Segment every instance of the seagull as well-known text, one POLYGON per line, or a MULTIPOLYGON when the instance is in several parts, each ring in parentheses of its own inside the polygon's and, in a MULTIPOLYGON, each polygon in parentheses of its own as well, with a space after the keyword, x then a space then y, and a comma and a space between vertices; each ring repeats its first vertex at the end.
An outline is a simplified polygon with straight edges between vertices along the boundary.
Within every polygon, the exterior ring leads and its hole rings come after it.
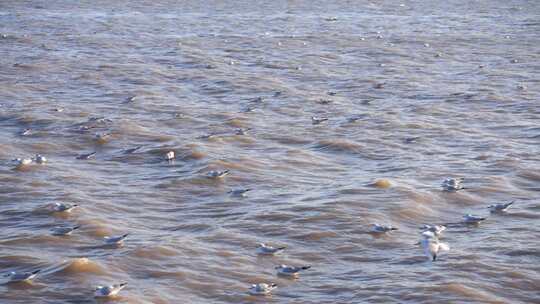
POLYGON ((477 216, 469 214, 467 214, 463 217, 464 219, 464 223, 469 224, 478 224, 483 221, 487 219, 484 217, 477 216))
POLYGON ((80 226, 75 226, 73 227, 56 227, 52 229, 52 235, 59 236, 64 236, 71 235, 71 233, 75 230, 80 228, 80 226))
POLYGON ((95 136, 96 140, 100 142, 104 142, 108 140, 111 136, 111 133, 97 133, 95 136))
POLYGON ((107 236, 104 237, 104 241, 106 245, 122 245, 124 240, 129 234, 128 235, 127 233, 120 236, 113 237, 107 236))
POLYGON ((97 297, 113 297, 117 295, 127 284, 128 283, 120 283, 122 284, 117 284, 109 286, 97 286, 95 289, 94 296, 97 297))
POLYGON ((398 228, 388 225, 384 225, 374 224, 372 228, 371 232, 378 233, 384 233, 396 230, 398 230, 398 228))
POLYGON ((166 155, 165 159, 170 161, 175 159, 175 152, 173 151, 169 151, 166 155))
POLYGON ((22 136, 26 136, 31 135, 32 130, 28 128, 24 130, 19 134, 22 136))
POLYGON ((447 228, 446 226, 442 225, 430 225, 426 224, 422 227, 421 228, 423 232, 427 232, 428 231, 433 233, 435 237, 439 238, 442 234, 442 232, 446 230, 447 228))
POLYGON ((230 171, 228 170, 225 170, 221 171, 210 171, 207 173, 207 177, 209 178, 216 179, 224 177, 229 174, 230 171))
POLYGON ((26 282, 31 280, 34 279, 41 270, 39 269, 32 272, 15 272, 13 271, 3 276, 7 278, 8 278, 8 283, 22 282, 26 282))
POLYGON ((26 158, 20 159, 22 158, 17 158, 13 160, 16 164, 17 167, 21 167, 24 166, 29 165, 34 161, 30 158, 26 158))
POLYGON ((272 291, 273 290, 277 288, 277 284, 273 283, 268 284, 266 283, 259 283, 257 284, 253 284, 249 290, 248 293, 251 295, 269 295, 272 291))
POLYGON ((245 197, 247 193, 248 192, 252 190, 253 189, 248 188, 244 189, 234 189, 227 192, 233 196, 241 197, 245 197))
POLYGON ((315 116, 311 117, 311 120, 313 125, 317 125, 325 121, 328 121, 328 118, 320 117, 322 118, 314 117, 315 116))
POLYGON ((465 189, 462 184, 462 183, 464 180, 464 178, 446 178, 441 185, 444 191, 453 192, 465 189))
POLYGON ((95 152, 90 152, 92 153, 78 155, 76 158, 82 160, 93 158, 96 154, 97 152, 93 151, 95 152))
POLYGON ((235 135, 247 135, 247 132, 252 129, 249 128, 239 128, 235 130, 235 135))
POLYGON ((430 260, 435 261, 440 251, 449 251, 450 248, 447 244, 440 242, 433 232, 429 231, 426 231, 421 234, 423 238, 420 242, 425 254, 430 260))
POLYGON ((489 208, 491 213, 502 213, 507 212, 508 208, 514 203, 514 201, 510 201, 512 202, 506 203, 493 204, 487 207, 488 208, 489 208))
POLYGON ((36 154, 36 155, 34 159, 38 164, 43 164, 47 162, 47 159, 43 156, 39 154, 36 154))
POLYGON ((58 212, 70 212, 75 208, 79 206, 77 204, 61 203, 60 203, 57 202, 54 204, 53 211, 58 212))
POLYGON ((310 266, 303 266, 299 267, 293 266, 281 265, 274 268, 277 270, 277 275, 289 276, 296 277, 298 276, 300 271, 309 269, 312 267, 310 266))
POLYGON ((282 251, 286 248, 285 246, 281 247, 275 247, 267 245, 264 243, 260 243, 258 247, 257 248, 257 254, 262 255, 273 255, 282 251))

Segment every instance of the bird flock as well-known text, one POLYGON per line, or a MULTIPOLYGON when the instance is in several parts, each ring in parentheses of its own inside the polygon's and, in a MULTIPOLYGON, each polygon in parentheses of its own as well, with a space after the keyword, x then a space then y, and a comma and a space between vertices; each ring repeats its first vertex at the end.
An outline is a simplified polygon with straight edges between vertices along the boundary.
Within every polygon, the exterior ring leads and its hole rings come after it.
MULTIPOLYGON (((435 262, 440 253, 450 251, 450 246, 440 241, 442 234, 449 226, 464 225, 477 225, 487 218, 470 214, 465 214, 461 222, 442 225, 434 225, 426 224, 421 227, 420 240, 416 245, 420 245, 423 252, 430 261, 435 262)), ((128 284, 124 282, 119 284, 97 286, 94 290, 94 297, 99 298, 116 297, 128 284)), ((294 266, 281 264, 275 267, 276 275, 297 279, 301 271, 310 269, 311 265, 294 266)), ((8 283, 28 282, 36 278, 42 270, 38 269, 30 272, 16 272, 12 271, 4 275, 8 283)), ((273 282, 261 282, 250 286, 247 293, 253 296, 268 296, 277 288, 277 284, 273 282)), ((467 189, 463 186, 464 178, 447 178, 441 184, 442 190, 448 192, 455 192, 467 189)), ((260 242, 256 249, 256 254, 262 256, 272 256, 284 252, 286 246, 276 247, 260 242)), ((116 248, 122 246, 129 233, 117 236, 104 236, 102 246, 116 248)), ((52 212, 69 213, 74 209, 79 208, 78 204, 56 202, 49 206, 52 212)), ((17 168, 35 163, 40 164, 45 164, 47 160, 44 156, 38 154, 33 158, 22 159, 18 158, 14 160, 17 168)), ((368 233, 377 234, 387 234, 399 229, 391 225, 374 224, 368 233)), ((81 227, 77 225, 72 227, 56 227, 51 230, 51 234, 57 236, 68 236, 81 227)), ((515 201, 504 203, 493 204, 487 207, 491 213, 505 213, 515 201)), ((206 172, 206 177, 210 179, 221 179, 229 174, 230 170, 214 171, 206 172)), ((244 197, 251 189, 233 189, 228 192, 231 196, 244 197)), ((175 157, 174 151, 170 151, 165 154, 164 159, 169 162, 174 161, 175 157)), ((96 153, 91 153, 77 157, 89 158, 96 153)), ((98 139, 109 135, 99 134, 98 139)), ((136 151, 141 147, 137 147, 130 150, 136 151)), ((313 119, 314 123, 319 120, 313 119)))

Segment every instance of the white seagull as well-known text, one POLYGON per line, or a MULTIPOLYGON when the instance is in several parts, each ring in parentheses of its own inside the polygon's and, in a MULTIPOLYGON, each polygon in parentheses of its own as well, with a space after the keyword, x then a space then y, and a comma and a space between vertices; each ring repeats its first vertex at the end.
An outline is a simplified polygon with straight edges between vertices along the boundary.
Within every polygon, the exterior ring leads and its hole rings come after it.
POLYGON ((39 164, 43 164, 47 162, 47 159, 43 156, 39 154, 35 154, 37 155, 34 158, 35 162, 39 164))
POLYGON ((510 201, 512 202, 506 203, 493 204, 487 207, 488 208, 489 208, 491 213, 502 213, 507 212, 508 208, 514 203, 514 201, 510 201))
POLYGON ((228 170, 225 170, 221 171, 211 171, 207 173, 207 177, 213 179, 218 179, 224 177, 229 174, 230 171, 228 170))
POLYGON ((124 241, 127 237, 129 234, 127 233, 120 236, 116 236, 114 237, 110 236, 106 236, 104 237, 104 241, 106 245, 122 245, 124 241))
POLYGON ((252 284, 248 292, 251 295, 257 295, 255 296, 264 295, 269 295, 272 291, 273 290, 277 288, 277 284, 273 283, 268 284, 266 283, 260 283, 256 284, 252 284))
POLYGON ((464 219, 464 223, 469 224, 478 224, 483 221, 487 219, 484 217, 477 216, 469 214, 467 214, 462 218, 464 219))
POLYGON ((175 153, 174 151, 170 151, 166 154, 165 159, 171 161, 169 160, 174 160, 175 158, 175 153))
POLYGON ((396 230, 398 230, 398 228, 388 225, 384 225, 374 224, 371 230, 371 232, 378 233, 384 233, 396 230))
POLYGON ((433 233, 435 237, 439 238, 442 234, 442 232, 446 230, 447 228, 446 226, 442 225, 430 225, 426 224, 422 227, 421 228, 423 232, 424 232, 428 231, 433 233))
POLYGON ((40 271, 39 269, 32 272, 17 272, 13 271, 8 273, 9 274, 4 275, 5 278, 8 278, 8 283, 22 282, 26 282, 31 280, 34 279, 41 270, 40 271))
POLYGON ((74 209, 78 207, 78 205, 77 204, 61 203, 56 202, 53 207, 53 211, 58 212, 70 212, 74 209))
POLYGON ((75 230, 80 228, 80 226, 75 226, 73 227, 56 227, 52 229, 52 235, 58 236, 62 236, 71 235, 71 233, 75 230))
POLYGON ((446 178, 441 185, 444 191, 453 192, 465 189, 462 184, 464 180, 464 178, 446 178))
POLYGON ((311 116, 311 120, 313 125, 317 125, 325 121, 328 121, 328 118, 321 117, 321 118, 313 116, 312 118, 311 116))
POLYGON ((20 159, 22 158, 17 158, 13 160, 16 164, 17 167, 21 167, 24 166, 29 165, 34 161, 30 158, 26 158, 20 159))
POLYGON ((312 267, 310 266, 304 266, 296 267, 298 266, 279 265, 281 266, 276 266, 275 269, 277 270, 277 274, 280 275, 287 276, 298 277, 300 271, 309 269, 312 267))
POLYGON ((282 251, 287 248, 285 246, 281 247, 275 247, 268 245, 267 245, 264 243, 260 243, 257 248, 257 254, 262 255, 273 255, 282 251))
POLYGON ((117 295, 126 285, 127 287, 127 283, 120 283, 122 284, 117 284, 109 286, 97 286, 95 289, 94 296, 97 297, 113 297, 117 295))
POLYGON ((427 231, 422 233, 423 238, 420 242, 420 246, 421 245, 425 254, 431 261, 435 261, 438 255, 442 251, 449 251, 450 248, 447 244, 440 242, 433 232, 427 231))

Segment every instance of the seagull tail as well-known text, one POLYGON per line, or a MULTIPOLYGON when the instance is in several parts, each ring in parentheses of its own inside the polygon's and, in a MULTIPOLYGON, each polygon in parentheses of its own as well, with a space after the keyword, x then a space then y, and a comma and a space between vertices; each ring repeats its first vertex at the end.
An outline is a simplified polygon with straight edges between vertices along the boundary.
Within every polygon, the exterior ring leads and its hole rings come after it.
POLYGON ((273 288, 276 288, 277 286, 277 284, 276 283, 272 283, 269 285, 273 288))
POLYGON ((280 251, 286 249, 286 246, 282 246, 284 247, 278 247, 277 250, 280 251))
POLYGON ((391 227, 390 230, 397 230, 399 229, 395 227, 391 227))
POLYGON ((32 272, 33 276, 34 275, 42 271, 40 270, 42 269, 39 269, 32 272))
POLYGON ((123 287, 127 285, 129 283, 125 282, 118 285, 121 287, 123 287))
POLYGON ((311 268, 311 265, 306 265, 308 266, 302 266, 301 268, 302 270, 306 270, 311 268))
POLYGON ((122 239, 126 238, 129 234, 130 233, 127 233, 121 236, 122 239))
POLYGON ((82 226, 79 225, 77 226, 75 226, 71 229, 74 230, 78 229, 82 226))

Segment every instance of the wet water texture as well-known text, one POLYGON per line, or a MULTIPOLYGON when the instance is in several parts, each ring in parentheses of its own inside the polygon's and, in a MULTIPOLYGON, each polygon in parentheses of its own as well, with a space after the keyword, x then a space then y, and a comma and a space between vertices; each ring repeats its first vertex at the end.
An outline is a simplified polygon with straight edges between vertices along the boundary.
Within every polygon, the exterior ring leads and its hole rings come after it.
POLYGON ((535 303, 540 303, 540 203, 540 125, 539 89, 540 55, 540 1, 336 1, 152 1, 24 1, 0 2, 0 272, 42 270, 31 283, 0 283, 0 303, 535 303), (489 217, 478 226, 450 225, 442 239, 451 249, 430 263, 418 245, 421 224, 458 223, 466 213, 489 217), (94 286, 129 283, 115 300, 94 300, 94 286), (309 266, 296 280, 275 274, 279 264, 309 266), (252 283, 277 283, 270 296, 252 296, 247 293, 252 283), (440 184, 446 177, 465 177, 463 191, 443 191, 440 184), (259 242, 288 247, 278 255, 256 255, 259 242), (506 214, 490 214, 487 205, 516 201, 506 214), (14 158, 31 158, 39 153, 48 161, 15 167, 14 158), (399 230, 379 235, 369 233, 373 223, 396 226, 399 230), (127 234, 123 245, 105 244, 102 237, 127 234), (54 212, 55 202, 79 204, 70 212, 54 212), (67 236, 52 235, 56 226, 80 227, 67 236), (229 170, 222 178, 210 178, 207 172, 229 170), (174 160, 166 161, 167 152, 174 151, 174 160), (228 192, 248 188, 248 193, 228 192))

